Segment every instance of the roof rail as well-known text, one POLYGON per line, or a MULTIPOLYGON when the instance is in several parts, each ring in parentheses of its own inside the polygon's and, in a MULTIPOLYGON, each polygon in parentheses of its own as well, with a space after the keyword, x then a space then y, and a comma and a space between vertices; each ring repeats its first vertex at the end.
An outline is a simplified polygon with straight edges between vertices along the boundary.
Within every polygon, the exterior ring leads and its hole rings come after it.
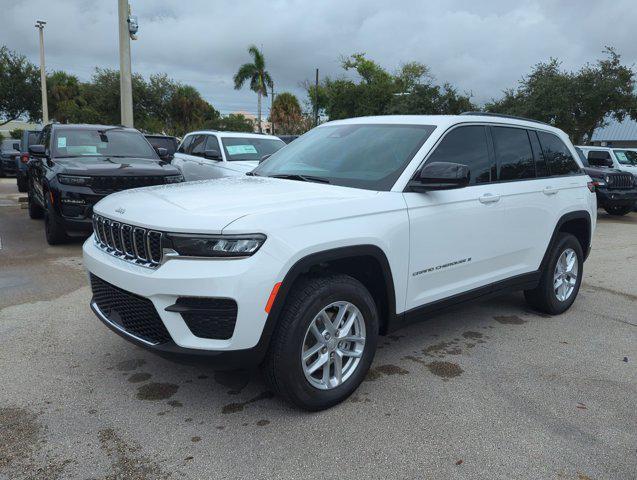
POLYGON ((488 116, 521 120, 551 126, 550 124, 537 120, 519 116, 504 114, 490 112, 468 111, 460 114, 460 115, 475 116, 488 116))

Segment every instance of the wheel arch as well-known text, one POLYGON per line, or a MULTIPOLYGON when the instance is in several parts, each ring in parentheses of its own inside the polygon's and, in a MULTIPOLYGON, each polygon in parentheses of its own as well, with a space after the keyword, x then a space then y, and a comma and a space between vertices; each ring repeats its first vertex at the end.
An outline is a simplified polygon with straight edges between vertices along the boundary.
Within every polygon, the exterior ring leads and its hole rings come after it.
POLYGON ((574 211, 563 215, 557 222, 540 266, 540 271, 543 271, 550 257, 550 254, 557 240, 559 233, 568 233, 574 235, 580 243, 585 260, 590 251, 592 236, 592 220, 589 212, 584 210, 580 211, 574 211))
POLYGON ((264 333, 267 337, 267 343, 282 312, 289 294, 294 285, 302 276, 315 272, 329 271, 347 274, 357 279, 367 287, 375 301, 379 309, 380 334, 386 333, 396 315, 396 299, 394 282, 390 264, 383 250, 375 245, 368 244, 336 248, 312 253, 298 260, 287 272, 282 282, 267 319, 264 333))

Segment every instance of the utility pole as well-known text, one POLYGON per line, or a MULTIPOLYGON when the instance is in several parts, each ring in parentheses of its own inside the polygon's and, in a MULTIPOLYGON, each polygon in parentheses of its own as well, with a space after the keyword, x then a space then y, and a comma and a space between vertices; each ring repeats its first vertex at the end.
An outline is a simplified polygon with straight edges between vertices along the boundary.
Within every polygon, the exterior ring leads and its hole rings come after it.
POLYGON ((274 85, 272 82, 271 89, 271 106, 270 113, 271 131, 271 135, 275 135, 275 126, 274 119, 272 115, 272 111, 274 99, 274 85))
POLYGON ((40 70, 41 84, 42 106, 42 119, 43 125, 47 125, 49 121, 48 114, 48 105, 46 81, 45 63, 44 46, 44 39, 43 32, 46 21, 37 20, 35 26, 39 31, 40 57, 40 70))
POLYGON ((131 62, 130 41, 129 20, 130 8, 127 0, 118 0, 119 34, 120 75, 120 97, 121 119, 121 124, 128 127, 133 127, 132 79, 131 78, 131 62))
POLYGON ((320 69, 316 68, 315 85, 315 100, 314 125, 318 127, 319 115, 319 70, 320 69))

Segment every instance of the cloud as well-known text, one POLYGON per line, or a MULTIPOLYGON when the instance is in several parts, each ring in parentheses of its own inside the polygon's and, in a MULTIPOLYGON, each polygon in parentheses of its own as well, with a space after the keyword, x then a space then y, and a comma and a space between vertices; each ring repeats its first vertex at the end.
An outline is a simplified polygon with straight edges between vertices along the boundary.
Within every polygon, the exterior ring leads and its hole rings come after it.
MULTIPOLYGON (((247 88, 241 91, 233 90, 232 77, 239 65, 249 60, 247 46, 253 43, 263 47, 269 71, 274 78, 276 91, 291 91, 303 97, 300 81, 313 78, 315 68, 319 68, 322 75, 343 76, 338 57, 363 51, 391 71, 402 63, 415 60, 428 64, 439 82, 449 81, 463 91, 472 92, 476 101, 483 102, 500 95, 503 89, 513 86, 536 63, 554 57, 562 60, 565 68, 575 69, 600 57, 605 45, 614 45, 629 65, 637 61, 637 44, 632 31, 637 19, 633 0, 599 1, 563 1, 539 0, 526 2, 449 0, 409 0, 390 2, 375 0, 273 0, 269 2, 226 0, 157 0, 151 1, 129 0, 140 24, 139 40, 132 42, 133 70, 146 75, 163 71, 176 80, 194 85, 217 108, 224 112, 240 110, 256 111, 256 98, 247 88)), ((118 68, 117 3, 113 0, 4 0, 8 5, 0 6, 3 19, 0 42, 38 62, 38 47, 34 21, 40 18, 48 22, 45 32, 48 70, 64 69, 88 80, 96 66, 118 68)))

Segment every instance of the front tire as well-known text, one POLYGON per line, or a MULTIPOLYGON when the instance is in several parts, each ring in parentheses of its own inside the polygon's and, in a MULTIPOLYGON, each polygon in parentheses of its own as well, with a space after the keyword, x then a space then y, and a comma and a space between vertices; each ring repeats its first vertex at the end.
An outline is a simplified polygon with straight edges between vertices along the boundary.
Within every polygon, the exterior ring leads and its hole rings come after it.
POLYGON ((351 395, 365 378, 374 357, 378 335, 379 320, 376 304, 364 285, 350 276, 339 274, 330 274, 303 278, 294 285, 274 332, 264 366, 264 378, 273 391, 302 409, 316 411, 328 408, 341 402, 351 395))
POLYGON ((549 260, 543 272, 538 286, 534 289, 524 291, 526 301, 534 308, 544 313, 552 315, 560 314, 568 310, 575 300, 579 290, 583 276, 583 257, 582 248, 578 240, 572 234, 560 233, 550 255, 549 260))
POLYGON ((610 215, 617 216, 623 216, 629 213, 633 210, 633 206, 628 205, 630 206, 613 206, 605 207, 606 212, 610 215))
POLYGON ((64 228, 54 211, 51 203, 47 198, 47 207, 44 214, 45 232, 46 240, 49 245, 59 245, 68 242, 69 238, 64 228))

